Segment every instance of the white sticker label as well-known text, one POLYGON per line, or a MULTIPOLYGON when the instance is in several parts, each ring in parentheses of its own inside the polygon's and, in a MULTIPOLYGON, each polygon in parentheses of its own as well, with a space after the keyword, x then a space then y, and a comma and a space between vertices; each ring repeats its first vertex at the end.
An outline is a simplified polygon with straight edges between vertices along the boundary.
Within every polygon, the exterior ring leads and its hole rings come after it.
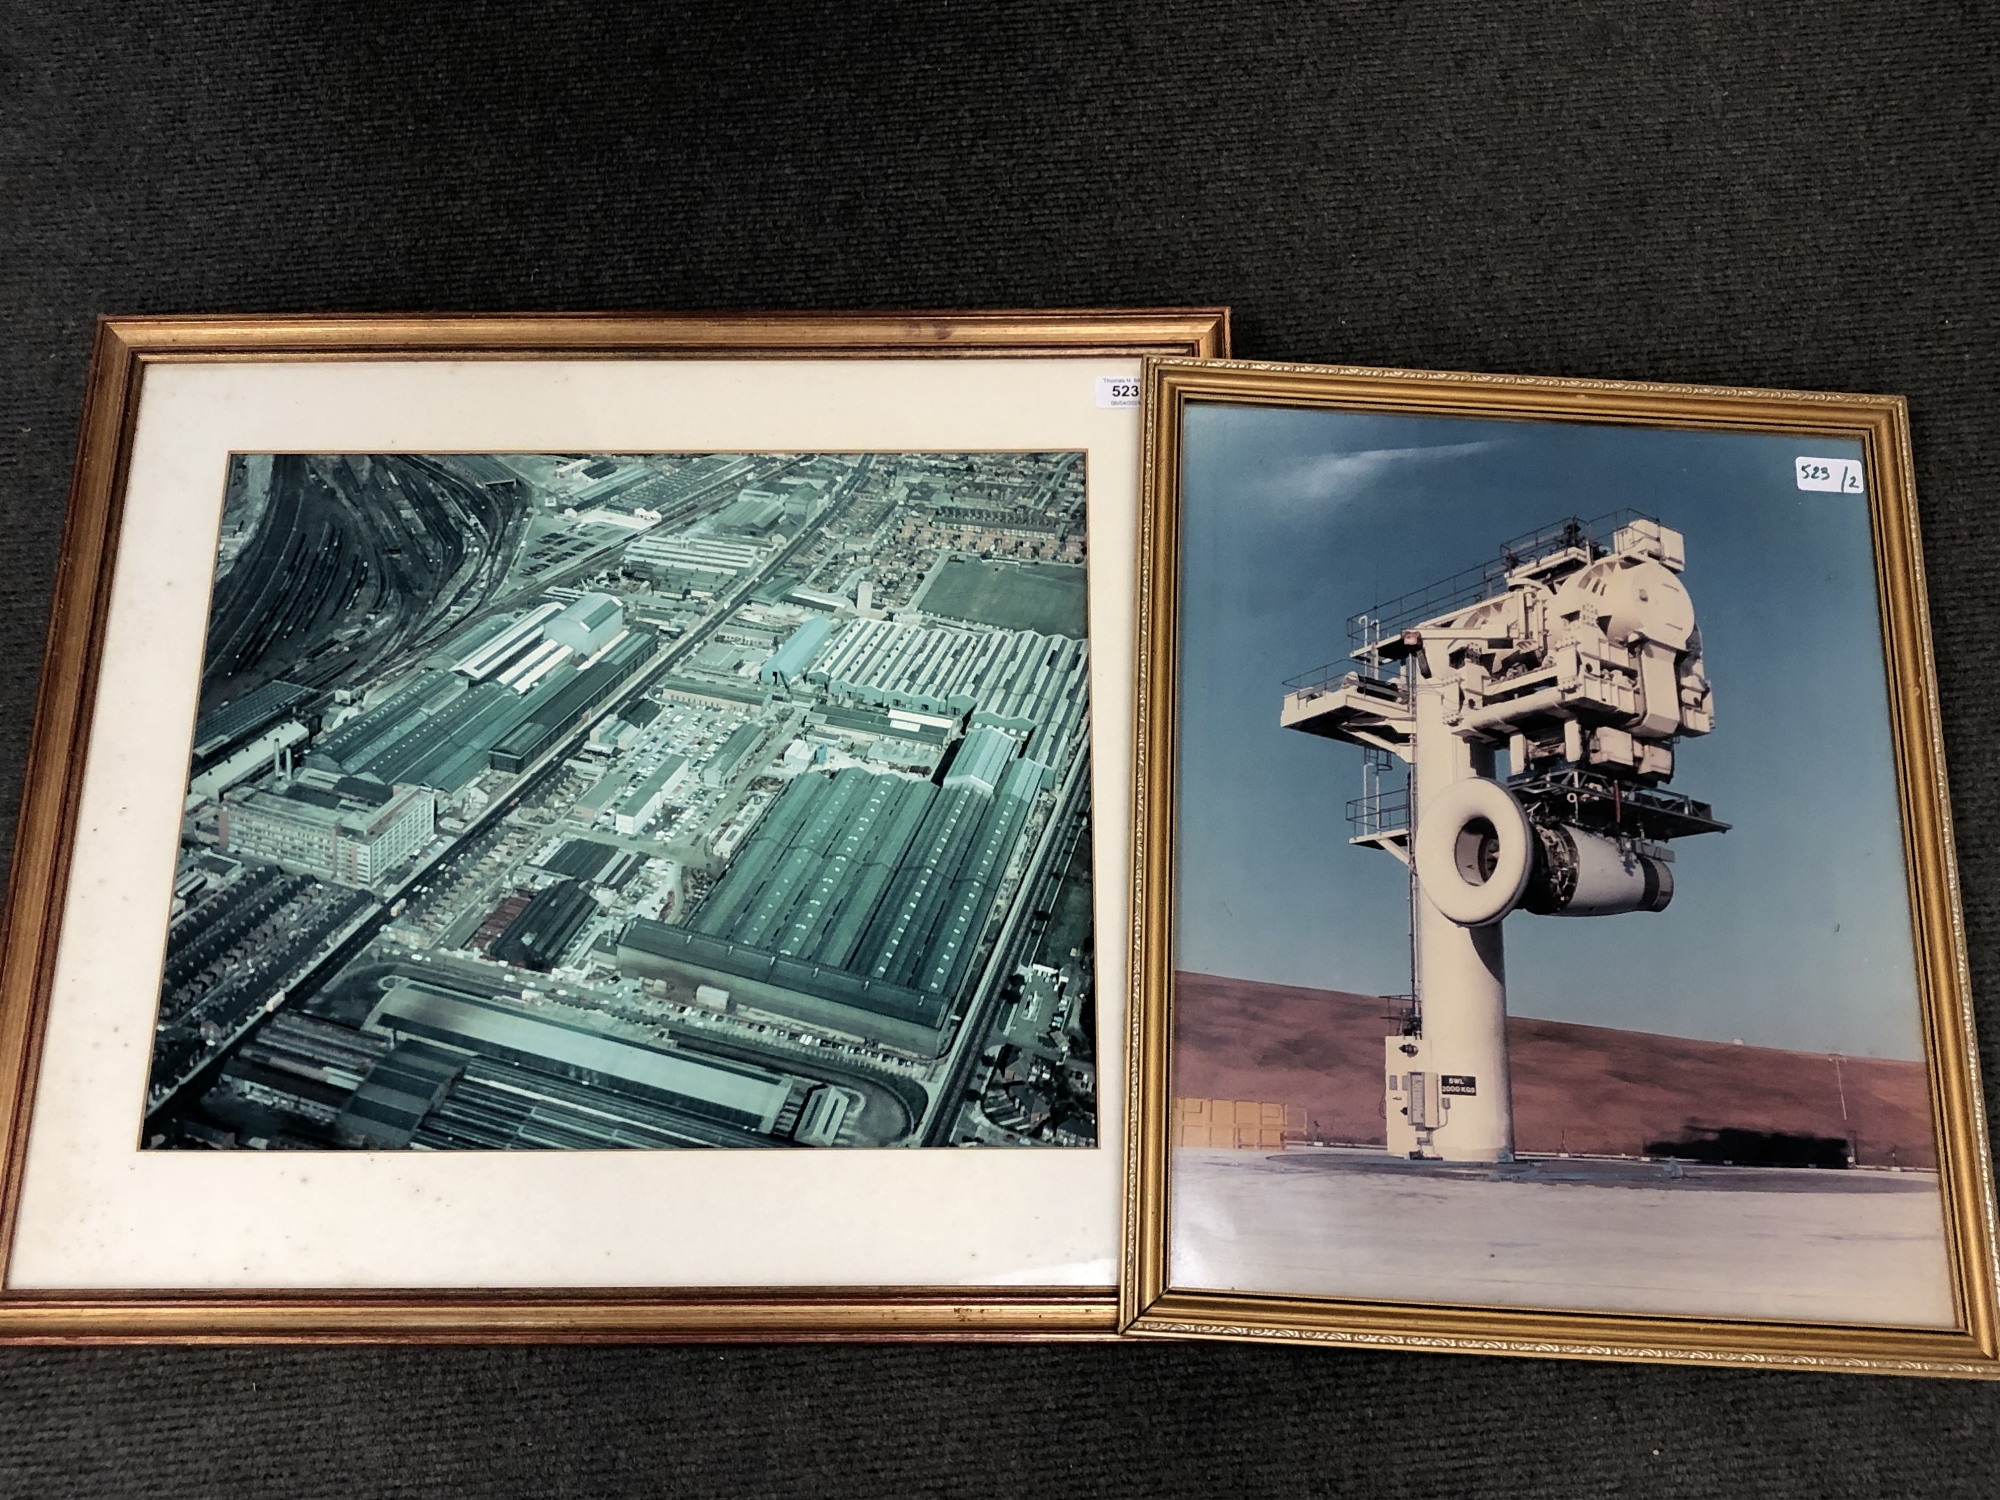
POLYGON ((1802 490, 1834 492, 1863 493, 1865 489, 1861 462, 1854 460, 1800 456, 1795 461, 1798 488, 1802 490))
POLYGON ((1137 408, 1140 404, 1140 381, 1134 377, 1112 376, 1099 376, 1096 381, 1096 405, 1101 408, 1137 408))

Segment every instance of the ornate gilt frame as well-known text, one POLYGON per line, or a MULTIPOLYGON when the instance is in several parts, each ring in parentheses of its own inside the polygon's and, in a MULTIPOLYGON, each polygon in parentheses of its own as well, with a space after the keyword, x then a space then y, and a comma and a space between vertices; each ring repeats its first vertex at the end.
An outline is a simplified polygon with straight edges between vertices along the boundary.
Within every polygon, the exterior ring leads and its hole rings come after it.
MULTIPOLYGON (((601 315, 104 318, 97 327, 0 942, 0 1287, 17 1219, 41 1038, 47 1015, 82 779, 81 750, 90 725, 135 424, 147 368, 168 363, 388 359, 411 360, 1072 358, 1228 354, 1228 311, 1226 309, 601 315)), ((0 1293, 0 1342, 47 1343, 309 1341, 547 1341, 1105 1337, 1115 1332, 1112 1288, 883 1287, 836 1288, 415 1291, 0 1293)))
POLYGON ((1983 1377, 2000 1376, 2000 1307, 1996 1305, 1995 1211, 1926 602, 1906 403, 1893 397, 1159 358, 1146 363, 1134 876, 1134 900, 1126 1212, 1119 1326, 1128 1333, 1562 1357, 1983 1377), (1175 895, 1182 423, 1189 402, 1810 434, 1863 444, 1891 692, 1890 705, 1950 1266, 1960 1326, 1950 1331, 1532 1310, 1177 1290, 1168 1283, 1170 1053, 1175 895))

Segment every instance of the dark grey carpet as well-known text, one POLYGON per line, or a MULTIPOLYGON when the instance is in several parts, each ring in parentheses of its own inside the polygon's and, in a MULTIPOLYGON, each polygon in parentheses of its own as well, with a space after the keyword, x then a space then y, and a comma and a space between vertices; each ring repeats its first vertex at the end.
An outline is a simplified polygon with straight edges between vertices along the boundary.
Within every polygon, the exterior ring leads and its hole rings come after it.
MULTIPOLYGON (((2000 684, 1990 656, 2000 632, 2000 340, 1998 12, 1951 5, 1303 4, 1196 3, 807 5, 485 6, 97 5, 8 0, 0 42, 0 804, 15 800, 92 320, 99 312, 1233 303, 1240 354, 1255 357, 1902 392, 1910 397, 1974 970, 1990 1037, 2000 925, 2000 684)), ((0 1490, 9 1496, 831 1494, 1987 1495, 1998 1489, 2000 1386, 1198 1346, 964 1348, 0 1351, 0 1490)))

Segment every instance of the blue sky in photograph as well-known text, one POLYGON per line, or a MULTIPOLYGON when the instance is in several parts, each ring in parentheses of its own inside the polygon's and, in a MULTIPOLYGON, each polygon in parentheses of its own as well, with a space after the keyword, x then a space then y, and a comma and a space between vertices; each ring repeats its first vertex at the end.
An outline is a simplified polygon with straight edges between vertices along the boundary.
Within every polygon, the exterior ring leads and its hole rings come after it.
POLYGON ((1383 852, 1349 845, 1344 803, 1360 791, 1361 749, 1278 727, 1284 679, 1345 657, 1347 616, 1496 556, 1501 541, 1561 519, 1633 508, 1685 533, 1686 573, 1716 698, 1716 732, 1681 742, 1672 788, 1710 802, 1731 830, 1674 842, 1676 893, 1668 911, 1596 918, 1510 916, 1505 927, 1511 1014, 1682 1036, 1888 1058, 1922 1054, 1866 499, 1796 488, 1796 457, 1861 458, 1860 445, 1813 438, 1196 405, 1187 410, 1184 479, 1178 966, 1186 970, 1278 983, 1388 995, 1409 990, 1407 889, 1402 866, 1383 852))

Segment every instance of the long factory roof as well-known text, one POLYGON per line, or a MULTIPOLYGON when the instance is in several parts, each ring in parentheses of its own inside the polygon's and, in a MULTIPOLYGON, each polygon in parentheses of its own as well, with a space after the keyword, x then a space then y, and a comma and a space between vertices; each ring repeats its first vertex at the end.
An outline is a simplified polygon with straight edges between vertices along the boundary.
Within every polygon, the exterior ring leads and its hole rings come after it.
POLYGON ((328 761, 351 774, 365 774, 385 782, 417 782, 453 793, 486 766, 489 753, 519 734, 525 741, 537 738, 524 733, 531 724, 544 729, 567 724, 611 690, 652 643, 650 632, 632 631, 589 668, 580 671, 572 659, 557 664, 522 694, 491 680, 471 686, 456 672, 428 672, 375 708, 314 744, 309 760, 328 761))
POLYGON ((792 1082, 782 1075, 726 1060, 662 1051, 472 996, 453 993, 408 981, 389 991, 369 1020, 372 1028, 422 1037, 531 1066, 538 1060, 585 1070, 615 1085, 622 1084, 709 1115, 769 1130, 788 1099, 792 1082))
POLYGON ((940 789, 929 782, 850 767, 830 777, 811 772, 795 778, 749 836, 735 860, 687 925, 690 929, 748 949, 843 971, 895 987, 943 996, 955 993, 1043 774, 1040 764, 1016 760, 995 789, 977 781, 940 789))
POLYGON ((934 712, 973 712, 977 718, 1025 730, 1061 717, 1064 705, 1080 700, 1087 686, 1088 644, 1066 636, 996 629, 972 630, 856 620, 819 651, 804 675, 833 696, 934 712))
POLYGON ((684 755, 669 755, 662 760, 657 768, 631 790, 619 805, 620 811, 636 812, 688 764, 684 755))
POLYGON ((794 630, 779 649, 764 664, 759 673, 759 679, 766 682, 798 675, 803 671, 832 635, 833 623, 828 617, 815 615, 794 630))

